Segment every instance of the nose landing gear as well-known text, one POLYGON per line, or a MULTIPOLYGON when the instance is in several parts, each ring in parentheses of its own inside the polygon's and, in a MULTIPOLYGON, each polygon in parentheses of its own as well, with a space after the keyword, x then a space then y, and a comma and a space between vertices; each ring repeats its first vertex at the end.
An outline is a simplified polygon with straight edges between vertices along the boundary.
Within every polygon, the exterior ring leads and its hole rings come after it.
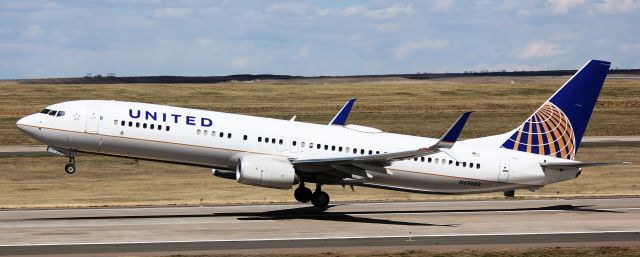
POLYGON ((70 174, 74 174, 76 171, 75 160, 74 153, 72 152, 70 152, 69 161, 69 163, 65 165, 65 167, 64 168, 66 173, 70 174))

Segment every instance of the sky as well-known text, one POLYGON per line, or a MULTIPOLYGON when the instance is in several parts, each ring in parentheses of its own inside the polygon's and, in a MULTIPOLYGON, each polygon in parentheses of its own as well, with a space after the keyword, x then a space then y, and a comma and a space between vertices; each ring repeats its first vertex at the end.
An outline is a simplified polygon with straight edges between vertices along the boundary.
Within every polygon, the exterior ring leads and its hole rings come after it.
POLYGON ((204 76, 239 74, 279 74, 309 76, 385 74, 428 72, 447 72, 517 70, 577 69, 590 59, 611 60, 613 68, 640 68, 640 0, 519 0, 343 1, 280 1, 114 0, 91 1, 1 0, 0 5, 0 79, 67 77, 113 73, 119 76, 173 75, 204 76))

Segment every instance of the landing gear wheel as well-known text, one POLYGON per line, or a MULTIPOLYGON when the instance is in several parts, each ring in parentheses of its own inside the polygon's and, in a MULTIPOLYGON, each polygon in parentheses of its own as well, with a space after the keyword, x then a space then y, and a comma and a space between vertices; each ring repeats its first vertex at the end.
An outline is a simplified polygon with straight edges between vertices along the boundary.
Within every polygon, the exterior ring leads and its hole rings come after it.
POLYGON ((306 203, 310 201, 311 201, 313 193, 312 192, 309 188, 305 187, 302 185, 295 190, 294 195, 295 199, 300 202, 302 203, 306 203))
POLYGON ((320 191, 316 191, 312 196, 311 201, 314 206, 320 208, 326 208, 328 205, 330 201, 330 197, 329 196, 326 192, 320 191))
POLYGON ((70 151, 69 162, 69 163, 65 165, 65 172, 69 174, 71 174, 75 173, 76 169, 75 164, 75 155, 73 151, 70 151))
POLYGON ((75 165, 70 163, 65 165, 65 172, 69 174, 71 174, 75 173, 76 169, 75 165))

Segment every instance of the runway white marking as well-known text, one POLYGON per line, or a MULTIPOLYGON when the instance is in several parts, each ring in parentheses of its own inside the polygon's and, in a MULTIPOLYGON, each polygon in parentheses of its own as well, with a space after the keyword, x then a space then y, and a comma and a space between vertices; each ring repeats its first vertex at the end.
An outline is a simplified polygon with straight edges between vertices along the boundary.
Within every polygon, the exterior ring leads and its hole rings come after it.
POLYGON ((61 245, 68 246, 93 245, 131 244, 171 243, 182 243, 231 242, 280 241, 293 241, 316 240, 342 240, 365 239, 405 238, 430 237, 455 237, 492 236, 520 236, 543 235, 568 235, 591 234, 627 233, 640 233, 640 230, 614 230, 612 231, 566 231, 545 233, 541 232, 523 233, 480 233, 458 234, 425 234, 407 235, 385 236, 353 237, 319 237, 297 238, 277 238, 255 239, 235 239, 213 240, 187 240, 165 241, 123 241, 119 242, 115 241, 110 242, 90 243, 55 244, 26 244, 0 245, 0 247, 15 246, 57 246, 61 245))

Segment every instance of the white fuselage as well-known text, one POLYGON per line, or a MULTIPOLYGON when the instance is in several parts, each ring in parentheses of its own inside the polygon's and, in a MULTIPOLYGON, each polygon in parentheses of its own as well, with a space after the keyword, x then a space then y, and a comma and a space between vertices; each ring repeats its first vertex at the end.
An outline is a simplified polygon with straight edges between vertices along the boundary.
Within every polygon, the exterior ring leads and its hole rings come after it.
MULTIPOLYGON (((55 104, 46 108, 65 112, 64 116, 53 116, 41 113, 30 115, 18 121, 18 127, 27 134, 48 145, 83 152, 155 160, 234 171, 240 157, 247 155, 274 156, 292 159, 342 157, 404 151, 433 145, 437 139, 381 132, 374 129, 348 125, 344 126, 325 125, 167 106, 141 103, 97 100, 85 100, 55 104)), ((542 170, 540 163, 546 161, 555 161, 554 157, 520 152, 499 148, 508 134, 460 141, 448 151, 414 159, 394 162, 386 169, 394 174, 377 174, 360 183, 365 186, 429 193, 451 193, 456 194, 504 191, 523 188, 535 189, 551 183, 574 178, 579 170, 565 171, 542 170)))

